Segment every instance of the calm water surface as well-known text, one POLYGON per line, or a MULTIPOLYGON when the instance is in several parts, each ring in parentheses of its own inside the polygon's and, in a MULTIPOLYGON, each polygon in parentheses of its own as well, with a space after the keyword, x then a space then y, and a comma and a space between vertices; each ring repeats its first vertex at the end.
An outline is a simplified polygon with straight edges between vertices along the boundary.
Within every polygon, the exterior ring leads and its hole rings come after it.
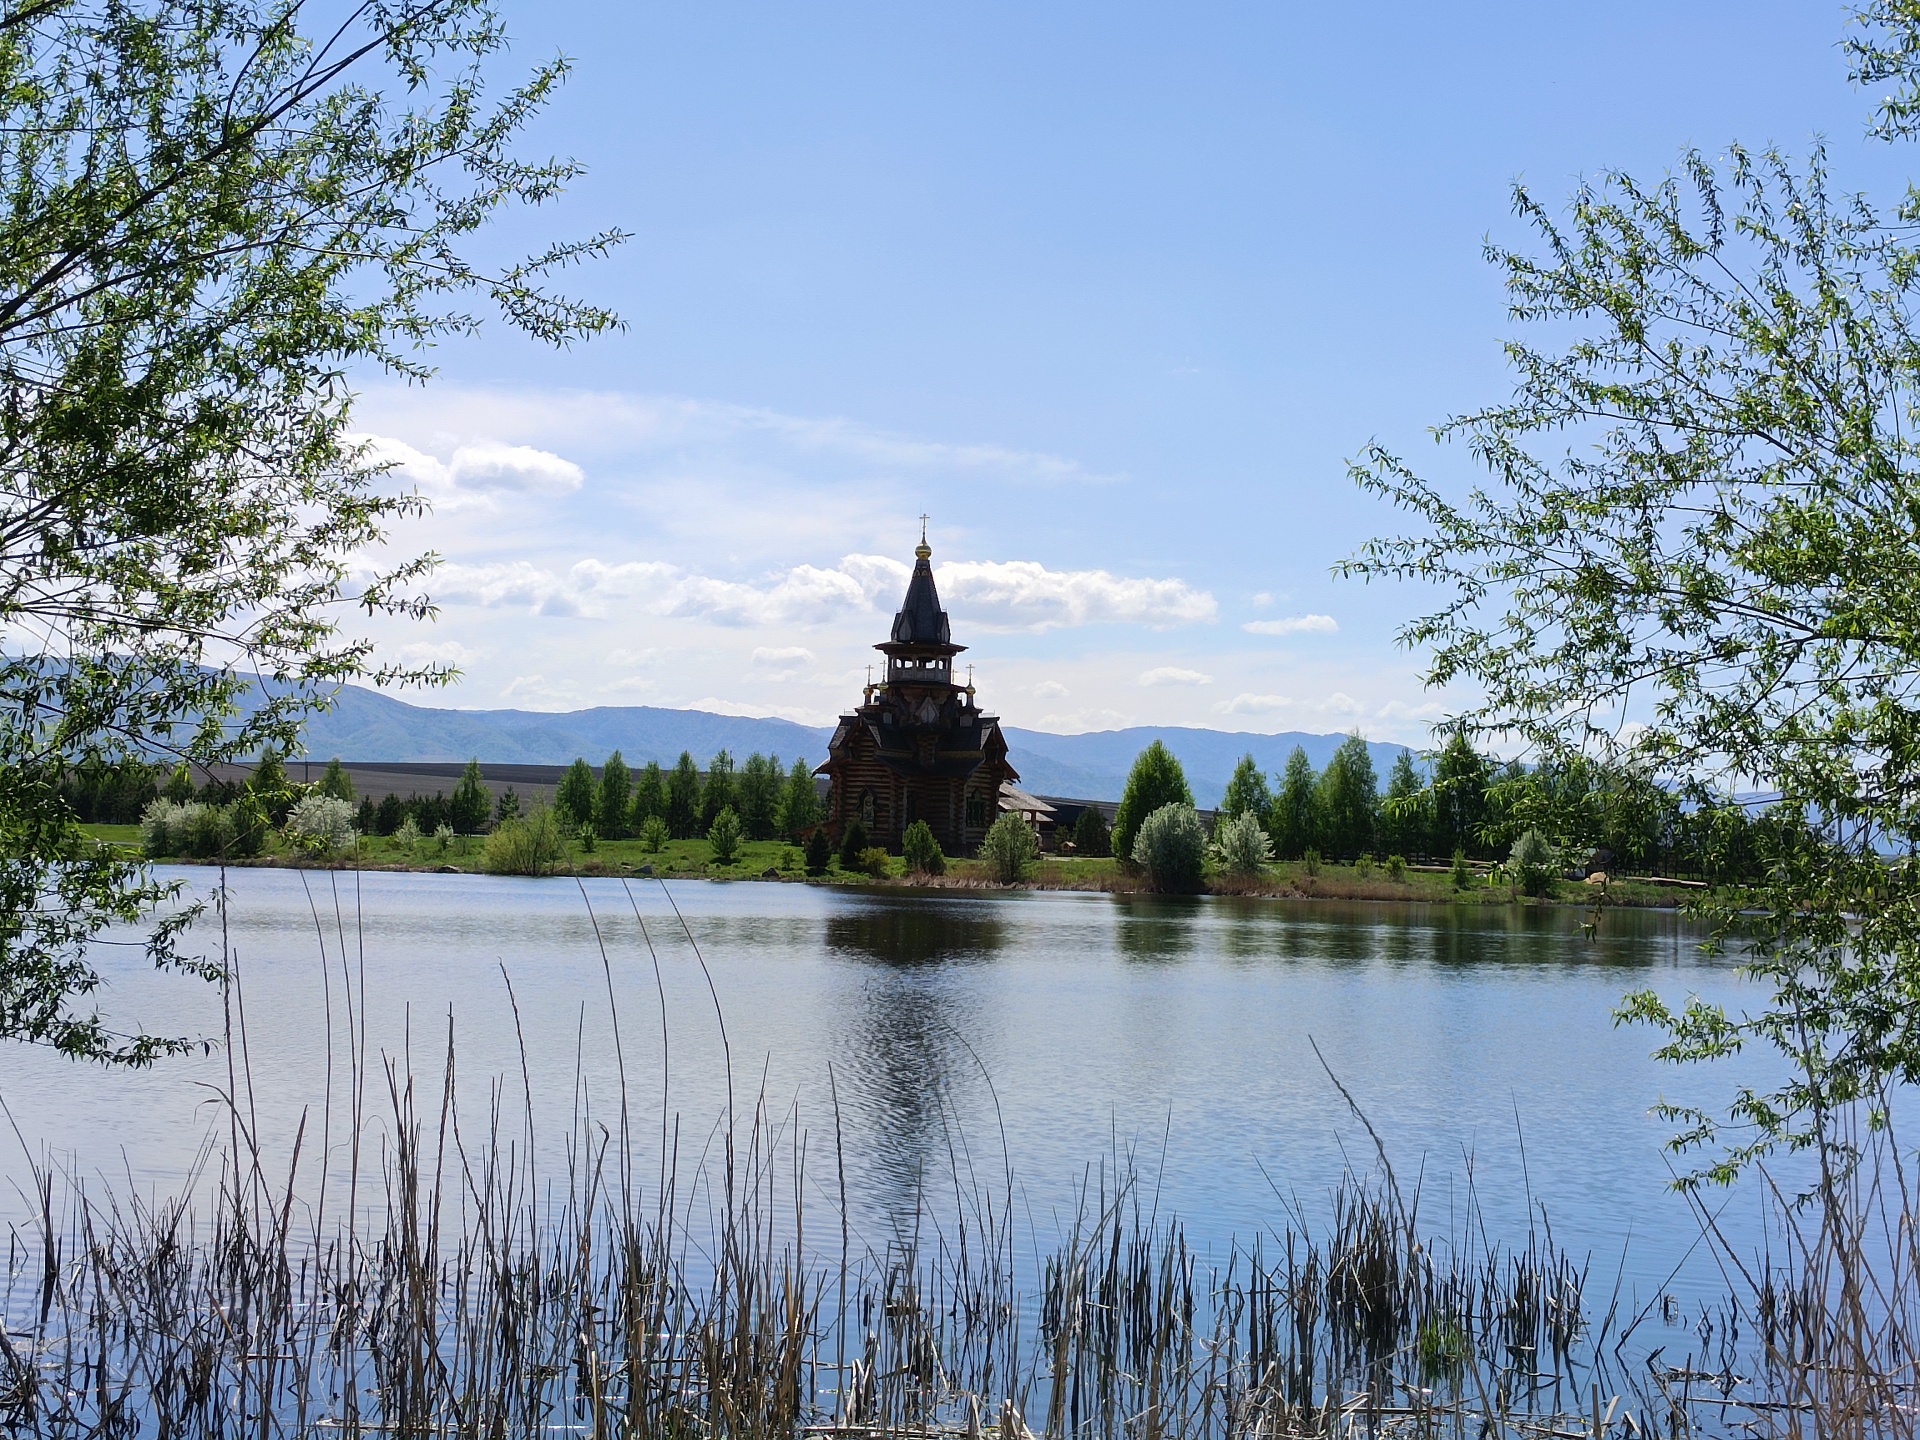
MULTIPOLYGON (((510 1109, 524 1089, 508 976, 517 1000, 538 1148, 555 1165, 578 1106, 614 1127, 624 1059, 630 1124, 656 1148, 663 1111, 677 1117, 683 1157, 705 1149, 727 1105, 728 1052, 736 1106, 759 1105, 809 1148, 809 1174, 830 1177, 836 1102, 856 1221, 869 1241, 910 1220, 921 1185, 952 1187, 955 1167, 997 1187, 1008 1165, 1038 1229, 1071 1210, 1076 1185, 1128 1154, 1159 1198, 1207 1245, 1280 1223, 1282 1194, 1313 1211, 1347 1166, 1370 1166, 1374 1147, 1330 1082, 1312 1045, 1366 1110, 1404 1183, 1420 1177, 1424 1208, 1441 1228, 1458 1215, 1470 1167, 1490 1227, 1516 1234, 1543 1204, 1559 1237, 1593 1249, 1596 1267, 1652 1288, 1686 1255, 1698 1230, 1668 1188, 1658 1098, 1716 1101, 1763 1069, 1679 1072, 1649 1059, 1654 1036, 1611 1023, 1621 994, 1639 986, 1742 1005, 1745 988, 1725 962, 1704 959, 1687 924, 1664 912, 1612 912, 1590 940, 1575 913, 1398 905, 1027 894, 913 896, 770 884, 675 883, 669 898, 659 885, 445 876, 247 871, 231 875, 226 927, 238 962, 251 1112, 270 1153, 285 1153, 304 1111, 314 1154, 329 1081, 342 1111, 352 1023, 364 1018, 368 1059, 408 1053, 434 1112, 451 1030, 463 1127, 478 1135, 496 1091, 510 1109)), ((28 1155, 57 1161, 98 1185, 177 1190, 218 1113, 209 1089, 226 1083, 226 1050, 118 1075, 11 1048, 0 1052, 0 1091, 23 1137, 0 1166, 15 1210, 28 1155)), ((176 1033, 221 1034, 219 995, 117 951, 105 958, 115 1019, 176 1033)), ((1750 1229, 1751 1197, 1734 1196, 1724 1223, 1750 1229)), ((180 871, 203 891, 212 874, 180 871)))

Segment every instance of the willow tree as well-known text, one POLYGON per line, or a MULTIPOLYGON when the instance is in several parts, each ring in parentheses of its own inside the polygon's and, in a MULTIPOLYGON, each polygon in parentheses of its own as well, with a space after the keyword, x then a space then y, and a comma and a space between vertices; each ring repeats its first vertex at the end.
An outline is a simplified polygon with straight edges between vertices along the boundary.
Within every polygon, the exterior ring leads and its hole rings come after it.
MULTIPOLYGON (((1412 533, 1371 543, 1347 567, 1361 576, 1419 578, 1445 591, 1439 607, 1402 630, 1405 643, 1429 651, 1428 681, 1475 697, 1458 719, 1465 735, 1502 738, 1548 766, 1579 757, 1689 797, 1691 812, 1709 814, 1761 793, 1771 806, 1760 880, 1750 892, 1713 898, 1703 907, 1723 939, 1737 932, 1771 1003, 1742 1015, 1694 999, 1670 1006, 1651 992, 1630 999, 1627 1014, 1667 1027, 1666 1058, 1700 1060, 1754 1045, 1777 1047, 1787 1062, 1783 1084, 1740 1090, 1728 1112, 1680 1111, 1679 1146, 1714 1146, 1703 1173, 1723 1180, 1769 1148, 1823 1143, 1834 1115, 1920 1076, 1920 868, 1909 859, 1920 846, 1920 461, 1919 190, 1881 201, 1839 189, 1823 149, 1804 160, 1731 146, 1721 162, 1694 151, 1657 183, 1609 173, 1555 208, 1521 187, 1513 200, 1532 241, 1488 251, 1504 274, 1519 335, 1506 347, 1516 381, 1510 399, 1445 423, 1440 438, 1464 445, 1485 479, 1465 494, 1426 481, 1397 455, 1373 448, 1354 468, 1359 484, 1411 513, 1412 533)), ((1871 135, 1898 143, 1920 131, 1920 4, 1882 0, 1861 13, 1846 46, 1857 81, 1884 90, 1871 135)))
MULTIPOLYGON (((398 679, 343 622, 353 614, 424 616, 428 556, 363 570, 393 521, 421 510, 351 438, 352 381, 374 375, 424 380, 423 346, 473 331, 483 305, 536 338, 560 345, 614 324, 608 312, 548 292, 548 276, 615 243, 616 234, 560 245, 496 269, 469 257, 467 242, 503 208, 551 199, 575 171, 569 163, 520 160, 514 138, 564 78, 564 63, 547 63, 492 100, 485 85, 505 36, 487 0, 347 4, 311 18, 301 0, 12 0, 0 12, 0 603, 0 1036, 50 1044, 75 1055, 139 1062, 183 1045, 182 1039, 117 1032, 95 1012, 88 944, 109 923, 147 923, 171 888, 86 837, 61 797, 61 772, 90 757, 166 757, 201 766, 295 745, 301 723, 342 681, 398 679)), ((184 913, 149 928, 155 962, 215 974, 180 948, 184 913)))

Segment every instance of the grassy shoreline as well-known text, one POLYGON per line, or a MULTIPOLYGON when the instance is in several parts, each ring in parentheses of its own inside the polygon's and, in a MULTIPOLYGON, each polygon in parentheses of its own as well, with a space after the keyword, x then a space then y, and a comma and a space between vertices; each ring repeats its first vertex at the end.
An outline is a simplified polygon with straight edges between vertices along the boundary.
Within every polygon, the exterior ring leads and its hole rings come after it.
MULTIPOLYGON (((783 882, 892 888, 911 891, 1050 890, 1103 893, 1148 893, 1143 878, 1123 872, 1115 860, 1049 856, 1042 859, 1029 879, 1014 886, 999 885, 978 861, 951 859, 943 877, 907 877, 897 856, 885 877, 831 868, 823 875, 807 875, 799 847, 780 841, 745 841, 733 865, 715 865, 705 840, 670 841, 656 854, 636 840, 599 841, 590 853, 575 845, 567 860, 552 870, 557 875, 783 882)), ((1321 863, 1311 875, 1303 862, 1279 862, 1258 880, 1209 874, 1206 893, 1267 898, 1398 901, 1483 906, 1516 904, 1513 888, 1487 871, 1477 872, 1469 888, 1456 890, 1445 867, 1410 868, 1397 880, 1379 866, 1321 863)), ((405 849, 388 838, 369 838, 352 855, 321 859, 274 849, 256 857, 228 862, 234 868, 304 868, 427 873, 484 873, 484 837, 457 837, 444 848, 428 837, 405 849)), ((1606 887, 1606 905, 1671 909, 1680 903, 1685 886, 1625 876, 1606 887)), ((1562 880, 1546 901, 1520 897, 1518 904, 1590 906, 1599 898, 1598 888, 1562 880)), ((87 826, 97 839, 131 850, 139 848, 139 826, 87 826)), ((210 864, 181 857, 166 863, 210 864)))

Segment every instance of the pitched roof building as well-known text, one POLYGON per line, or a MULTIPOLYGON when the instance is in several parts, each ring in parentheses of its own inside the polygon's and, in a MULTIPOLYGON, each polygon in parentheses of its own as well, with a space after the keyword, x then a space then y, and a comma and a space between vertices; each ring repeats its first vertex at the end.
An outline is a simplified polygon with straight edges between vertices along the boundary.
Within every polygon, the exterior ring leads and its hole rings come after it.
POLYGON ((866 685, 862 705, 840 718, 820 773, 831 777, 827 825, 839 837, 856 818, 864 824, 872 844, 898 852, 905 830, 916 820, 925 820, 946 854, 972 853, 999 812, 1002 786, 1020 778, 1009 763, 998 717, 979 710, 973 685, 954 683, 954 657, 967 647, 952 643, 949 620, 938 599, 924 530, 907 592, 887 640, 875 646, 886 656, 884 678, 866 685))

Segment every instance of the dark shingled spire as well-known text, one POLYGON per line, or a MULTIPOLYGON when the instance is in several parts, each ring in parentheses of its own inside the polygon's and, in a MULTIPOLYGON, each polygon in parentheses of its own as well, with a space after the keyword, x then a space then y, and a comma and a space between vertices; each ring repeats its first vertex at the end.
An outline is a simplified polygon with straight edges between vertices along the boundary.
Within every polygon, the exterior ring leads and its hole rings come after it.
POLYGON ((922 543, 916 548, 916 563, 905 598, 893 625, 890 642, 897 644, 928 645, 946 645, 951 644, 949 618, 940 605, 930 563, 931 552, 923 533, 922 543))

